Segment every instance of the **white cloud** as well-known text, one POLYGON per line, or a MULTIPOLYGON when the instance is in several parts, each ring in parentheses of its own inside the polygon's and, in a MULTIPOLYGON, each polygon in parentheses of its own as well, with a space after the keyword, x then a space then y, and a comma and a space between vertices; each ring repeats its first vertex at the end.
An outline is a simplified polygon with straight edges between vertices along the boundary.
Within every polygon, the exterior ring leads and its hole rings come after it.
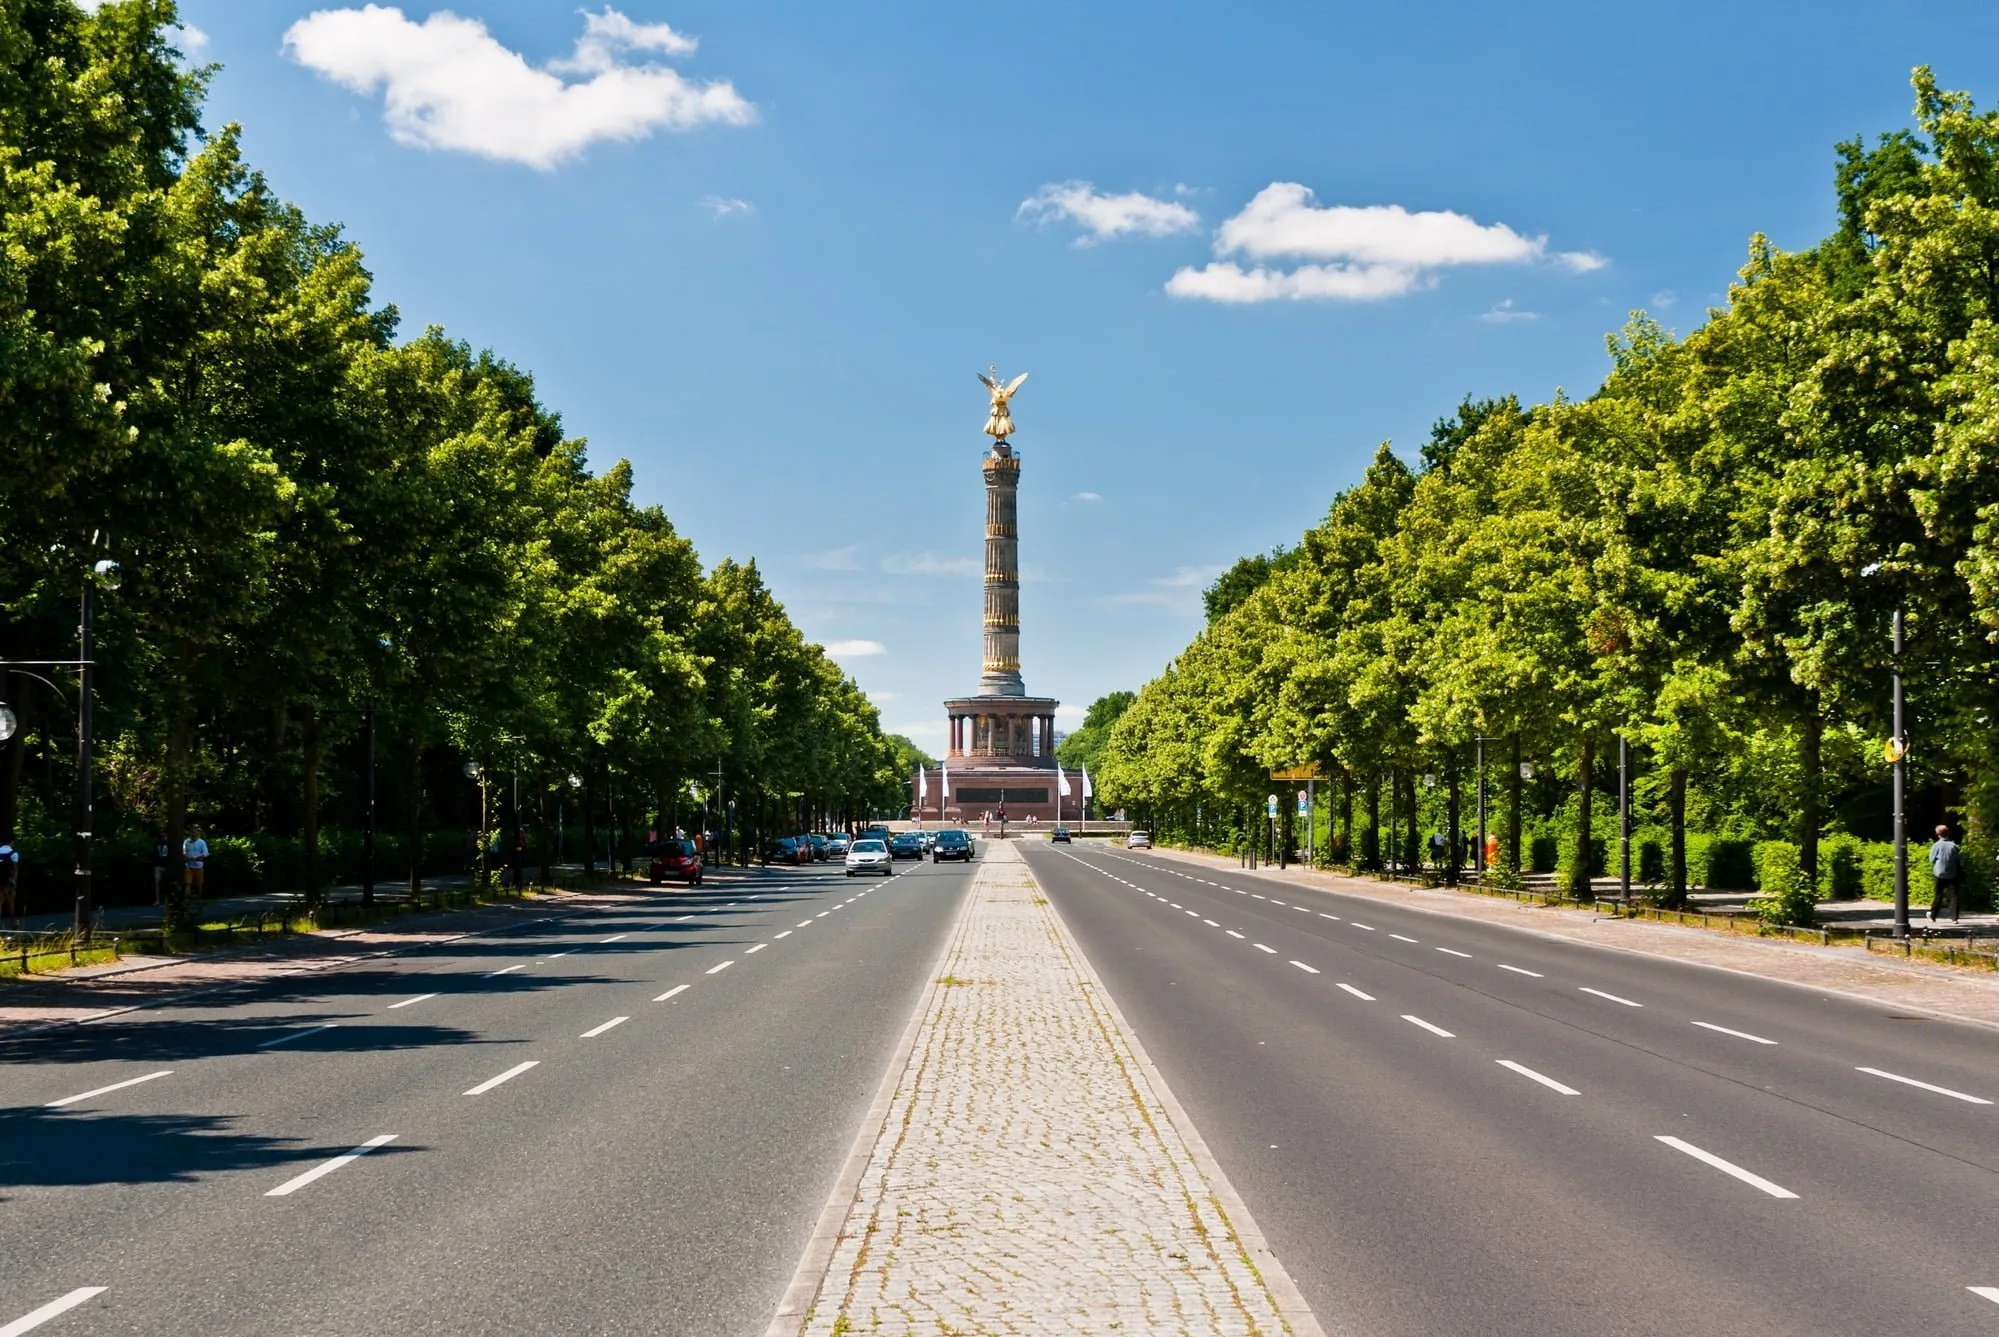
POLYGON ((1073 494, 1072 500, 1087 502, 1094 502, 1102 500, 1101 494, 1093 491, 1083 491, 1073 494))
POLYGON ((842 659, 885 655, 887 651, 881 643, 872 640, 860 639, 851 639, 828 642, 824 646, 824 652, 829 658, 842 659))
POLYGON ((1410 211, 1399 205, 1321 206, 1301 183, 1277 182, 1266 187, 1215 232, 1214 249, 1218 261, 1199 269, 1183 267, 1170 278, 1165 291, 1177 297, 1236 303, 1282 300, 1381 300, 1433 285, 1439 270, 1454 266, 1546 262, 1580 273, 1602 268, 1608 260, 1588 252, 1549 253, 1546 237, 1524 235, 1501 223, 1486 224, 1450 211, 1410 211), (1302 261, 1289 270, 1258 263, 1246 269, 1228 257, 1259 261, 1302 261))
POLYGON ((1155 583, 1172 588, 1184 588, 1199 585, 1205 585, 1221 574, 1227 568, 1220 566, 1181 566, 1176 568, 1172 575, 1158 579, 1155 583))
POLYGON ((1670 309, 1677 303, 1677 296, 1673 290, 1662 290, 1652 295, 1651 305, 1662 310, 1670 309))
POLYGON ((1509 298, 1501 301, 1480 316, 1480 321, 1497 324, 1531 322, 1540 319, 1540 313, 1517 309, 1513 300, 1509 298))
POLYGON ((614 10, 585 15, 585 31, 572 56, 537 68, 493 38, 482 22, 439 10, 418 24, 396 7, 370 4, 358 9, 319 10, 292 24, 283 40, 290 58, 358 94, 384 93, 385 119, 395 140, 412 147, 462 151, 548 170, 600 140, 637 140, 658 129, 683 130, 708 122, 742 125, 755 120, 756 110, 728 81, 694 83, 668 67, 625 59, 646 52, 685 54, 694 42, 663 24, 636 24, 614 10))
POLYGON ((707 195, 700 200, 700 204, 707 209, 718 219, 737 213, 755 213, 755 206, 748 201, 738 198, 707 195))
POLYGON ((183 23, 172 30, 172 35, 175 45, 185 53, 199 52, 211 42, 208 34, 194 25, 183 23))
POLYGON ((1086 245, 1130 235, 1161 237, 1195 230, 1199 225, 1199 216, 1187 206, 1134 192, 1114 195, 1099 193, 1089 181, 1071 181, 1046 185, 1019 206, 1016 216, 1044 223, 1068 219, 1086 230, 1075 244, 1086 245))
POLYGON ((812 569, 834 571, 856 571, 861 568, 858 557, 859 545, 850 545, 807 555, 804 562, 812 569))
POLYGON ((900 734, 914 740, 933 739, 942 740, 948 731, 946 721, 938 719, 907 723, 886 727, 884 732, 900 734))
POLYGON ((1058 706, 1055 712, 1055 717, 1059 720, 1069 720, 1082 721, 1087 715, 1087 709, 1081 705, 1065 704, 1058 706))
POLYGON ((983 566, 978 560, 970 558, 941 558, 929 551, 913 556, 891 555, 882 559, 881 568, 885 573, 908 576, 958 576, 982 574, 983 566))
POLYGON ((866 694, 869 700, 878 703, 882 703, 900 699, 900 694, 893 691, 873 691, 866 694))
POLYGON ((1198 607, 1198 589, 1207 585, 1226 568, 1218 565, 1177 567, 1170 575, 1153 579, 1148 589, 1105 596, 1098 602, 1108 606, 1135 607, 1156 607, 1176 611, 1189 611, 1198 607))

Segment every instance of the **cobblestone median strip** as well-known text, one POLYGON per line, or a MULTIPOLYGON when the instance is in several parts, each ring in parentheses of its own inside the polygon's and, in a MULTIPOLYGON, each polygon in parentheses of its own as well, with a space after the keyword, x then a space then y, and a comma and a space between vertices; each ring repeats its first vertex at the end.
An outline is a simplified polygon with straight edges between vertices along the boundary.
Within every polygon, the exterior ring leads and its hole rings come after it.
POLYGON ((822 1233, 769 1332, 824 1337, 846 1334, 1294 1334, 1317 1337, 1323 1332, 1010 843, 989 841, 965 908, 872 1117, 872 1148, 853 1188, 828 1205, 838 1234, 822 1233))

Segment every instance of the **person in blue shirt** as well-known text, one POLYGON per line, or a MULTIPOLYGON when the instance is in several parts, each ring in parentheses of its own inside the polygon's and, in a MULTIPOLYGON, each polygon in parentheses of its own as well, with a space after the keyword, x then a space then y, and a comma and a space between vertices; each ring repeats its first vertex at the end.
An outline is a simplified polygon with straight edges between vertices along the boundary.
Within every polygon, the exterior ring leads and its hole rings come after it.
POLYGON ((1939 825, 1936 829, 1936 840, 1929 849, 1929 856, 1935 888, 1928 919, 1934 923, 1947 897, 1949 902, 1951 921, 1959 921, 1959 890, 1962 882, 1963 862, 1960 847, 1949 839, 1948 825, 1939 825))
POLYGON ((18 929, 23 925, 18 894, 20 867, 20 856, 12 841, 11 836, 0 836, 0 919, 13 918, 18 929))

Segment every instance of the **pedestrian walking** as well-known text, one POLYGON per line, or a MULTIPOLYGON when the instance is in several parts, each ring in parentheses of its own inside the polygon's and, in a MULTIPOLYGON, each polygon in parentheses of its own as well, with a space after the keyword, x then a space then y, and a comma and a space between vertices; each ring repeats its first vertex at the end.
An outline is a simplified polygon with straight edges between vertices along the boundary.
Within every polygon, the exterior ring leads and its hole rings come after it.
POLYGON ((165 879, 171 863, 171 847, 164 832, 155 830, 152 848, 152 883, 154 894, 154 906, 162 905, 165 879))
POLYGON ((194 824, 182 844, 184 885, 191 900, 202 900, 205 883, 205 863, 210 854, 210 849, 202 834, 203 828, 198 824, 194 824))
POLYGON ((11 835, 0 836, 0 919, 13 918, 17 929, 24 927, 18 894, 19 890, 21 859, 18 851, 13 844, 11 835))
POLYGON ((1935 888, 1928 919, 1934 923, 1947 896, 1949 900, 1951 921, 1958 922, 1960 912, 1960 890, 1963 868, 1962 854, 1958 845, 1949 839, 1948 825, 1938 825, 1936 829, 1936 840, 1929 849, 1929 857, 1935 888))

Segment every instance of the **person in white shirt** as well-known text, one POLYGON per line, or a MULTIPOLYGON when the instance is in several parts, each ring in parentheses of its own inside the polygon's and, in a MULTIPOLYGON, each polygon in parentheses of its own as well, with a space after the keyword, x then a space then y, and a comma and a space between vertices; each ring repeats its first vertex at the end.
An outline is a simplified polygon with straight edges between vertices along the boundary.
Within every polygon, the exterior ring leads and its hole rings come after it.
POLYGON ((204 889, 205 863, 210 854, 209 848, 202 836, 202 828, 195 824, 183 842, 184 885, 190 896, 198 898, 204 889))

